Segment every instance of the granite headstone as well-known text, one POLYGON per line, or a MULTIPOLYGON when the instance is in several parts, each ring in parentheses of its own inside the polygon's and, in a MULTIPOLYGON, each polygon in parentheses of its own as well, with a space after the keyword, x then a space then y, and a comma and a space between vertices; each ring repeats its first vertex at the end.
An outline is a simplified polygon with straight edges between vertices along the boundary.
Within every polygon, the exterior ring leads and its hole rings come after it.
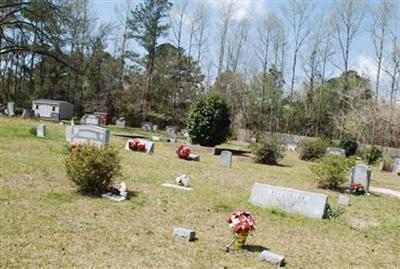
POLYGON ((358 164, 360 165, 357 165, 352 168, 351 183, 352 184, 360 183, 364 188, 364 190, 367 194, 369 192, 369 188, 371 175, 371 171, 368 166, 367 166, 363 164, 358 164))

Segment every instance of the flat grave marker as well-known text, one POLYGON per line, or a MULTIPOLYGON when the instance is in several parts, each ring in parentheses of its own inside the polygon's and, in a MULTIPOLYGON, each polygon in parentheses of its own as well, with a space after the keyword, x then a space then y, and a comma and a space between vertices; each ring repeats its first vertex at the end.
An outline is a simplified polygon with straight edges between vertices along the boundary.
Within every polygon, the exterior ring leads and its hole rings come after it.
MULTIPOLYGON (((143 139, 137 138, 139 139, 134 139, 137 140, 140 142, 140 143, 145 145, 145 152, 148 154, 153 154, 154 152, 154 142, 153 142, 143 139)), ((130 139, 126 142, 125 149, 128 150, 132 150, 129 147, 129 143, 134 140, 132 139, 130 139)))
POLYGON ((182 239, 189 241, 194 241, 195 239, 195 231, 189 229, 177 227, 176 227, 174 228, 173 229, 173 234, 175 238, 182 239))

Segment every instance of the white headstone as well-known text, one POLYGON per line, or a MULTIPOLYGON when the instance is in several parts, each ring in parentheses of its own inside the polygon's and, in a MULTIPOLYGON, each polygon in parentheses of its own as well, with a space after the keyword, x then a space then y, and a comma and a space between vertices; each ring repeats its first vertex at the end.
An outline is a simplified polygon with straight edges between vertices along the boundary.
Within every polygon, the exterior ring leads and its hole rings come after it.
POLYGON ((109 130, 98 126, 88 125, 76 125, 72 126, 66 126, 66 139, 68 143, 77 142, 83 144, 89 143, 104 146, 108 145, 109 142, 110 132, 109 130))
POLYGON ((352 169, 351 184, 359 183, 364 187, 364 191, 367 193, 369 192, 369 188, 371 175, 371 171, 368 166, 367 166, 363 164, 361 164, 354 166, 352 169))
POLYGON ((87 125, 100 126, 101 122, 101 120, 100 116, 92 114, 89 114, 84 116, 84 125, 87 125))
POLYGON ((231 168, 232 162, 232 153, 231 151, 227 151, 225 150, 221 152, 221 165, 227 167, 231 168))
POLYGON ((142 129, 146 131, 151 131, 153 130, 153 126, 152 122, 142 122, 141 125, 142 129))
POLYGON ((284 263, 285 257, 281 255, 274 253, 268 250, 263 250, 260 255, 261 259, 274 265, 278 266, 282 266, 284 263))
POLYGON ((44 124, 39 124, 37 127, 36 132, 36 136, 39 137, 45 137, 46 135, 46 125, 44 124))
POLYGON ((250 201, 252 204, 264 207, 278 208, 290 213, 296 213, 313 218, 318 218, 320 219, 324 217, 328 199, 327 195, 323 194, 308 192, 289 188, 281 187, 258 183, 255 183, 251 192, 250 201))
POLYGON ((8 116, 14 116, 15 114, 15 103, 13 102, 8 102, 7 105, 7 110, 8 116))
MULTIPOLYGON (((153 142, 142 139, 135 139, 137 140, 142 144, 145 144, 145 147, 146 153, 151 154, 155 153, 154 152, 154 144, 153 142)), ((129 145, 130 142, 134 140, 134 139, 129 139, 126 144, 125 147, 126 150, 130 150, 129 145)))
POLYGON ((394 162, 393 171, 394 174, 396 175, 400 175, 400 158, 396 158, 394 162))
POLYGON ((297 145, 295 144, 287 144, 287 147, 288 151, 292 151, 292 152, 296 151, 297 147, 297 145))
POLYGON ((335 147, 328 147, 326 150, 326 154, 329 155, 344 156, 346 155, 346 151, 344 149, 335 147))
POLYGON ((126 128, 126 121, 122 118, 120 118, 120 119, 116 121, 116 127, 119 128, 126 128))

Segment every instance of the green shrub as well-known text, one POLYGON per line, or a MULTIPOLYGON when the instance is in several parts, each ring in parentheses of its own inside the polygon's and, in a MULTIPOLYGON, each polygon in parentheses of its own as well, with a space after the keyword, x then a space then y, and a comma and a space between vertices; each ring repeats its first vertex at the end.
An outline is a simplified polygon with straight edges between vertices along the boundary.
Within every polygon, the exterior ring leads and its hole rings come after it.
POLYGON ((345 138, 341 140, 339 146, 344 149, 345 149, 347 157, 355 155, 357 151, 358 145, 357 141, 355 139, 349 138, 345 138))
POLYGON ((383 151, 376 146, 374 145, 369 148, 370 149, 365 150, 364 154, 364 158, 367 162, 370 165, 374 164, 380 159, 383 157, 383 151))
POLYGON ((278 163, 283 157, 284 148, 281 143, 277 140, 272 138, 262 138, 261 140, 253 145, 252 150, 255 157, 255 162, 263 164, 267 164, 274 165, 278 163))
POLYGON ((38 135, 37 134, 37 128, 33 128, 35 127, 29 129, 29 133, 34 136, 38 135))
POLYGON ((214 146, 223 143, 229 134, 229 130, 230 122, 228 108, 225 102, 221 97, 215 96, 201 98, 192 108, 187 121, 187 128, 191 139, 193 143, 197 143, 203 146, 214 146))
POLYGON ((383 158, 382 171, 387 172, 392 172, 394 168, 394 160, 390 158, 383 158))
POLYGON ((319 139, 305 139, 301 141, 300 146, 300 159, 303 160, 314 160, 322 157, 325 153, 327 144, 322 140, 318 138, 319 139))
POLYGON ((319 187, 324 188, 334 189, 338 187, 342 184, 347 181, 347 177, 349 173, 349 170, 355 163, 353 159, 350 159, 343 156, 336 156, 328 155, 330 156, 325 156, 319 160, 319 162, 311 166, 311 171, 318 177, 318 181, 319 187))
POLYGON ((68 178, 76 184, 78 188, 78 190, 84 194, 93 195, 97 196, 105 193, 110 186, 114 177, 120 174, 121 167, 120 163, 120 159, 117 151, 111 147, 103 148, 93 145, 81 145, 71 150, 65 161, 66 170, 68 178))

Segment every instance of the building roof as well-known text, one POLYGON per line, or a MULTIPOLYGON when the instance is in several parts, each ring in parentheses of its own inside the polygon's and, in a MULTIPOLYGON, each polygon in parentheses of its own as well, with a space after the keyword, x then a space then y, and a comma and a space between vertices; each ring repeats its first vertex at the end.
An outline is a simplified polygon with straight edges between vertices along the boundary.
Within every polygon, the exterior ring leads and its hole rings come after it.
POLYGON ((38 99, 31 101, 37 103, 50 104, 70 104, 69 102, 60 100, 43 99, 38 99))

